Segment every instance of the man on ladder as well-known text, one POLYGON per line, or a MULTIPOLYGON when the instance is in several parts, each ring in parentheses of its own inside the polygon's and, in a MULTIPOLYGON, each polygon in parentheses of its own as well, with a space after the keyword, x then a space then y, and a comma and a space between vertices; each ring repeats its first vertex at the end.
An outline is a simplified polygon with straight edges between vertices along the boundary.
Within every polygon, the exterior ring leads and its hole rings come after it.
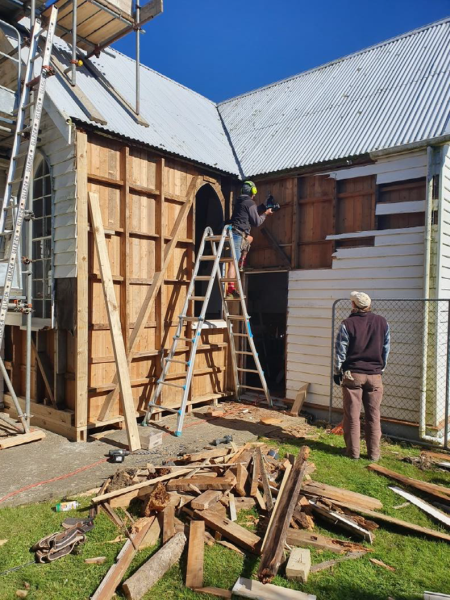
MULTIPOLYGON (((266 216, 272 214, 272 209, 262 206, 258 207, 254 199, 257 193, 257 189, 255 185, 252 181, 245 181, 241 189, 241 194, 236 201, 230 222, 232 229, 232 236, 237 260, 240 266, 243 266, 248 251, 253 238, 250 234, 251 226, 259 227, 264 223, 266 216), (265 211, 260 215, 260 207, 265 211)), ((240 298, 233 282, 228 282, 226 298, 240 298)), ((234 262, 230 262, 228 270, 228 279, 235 279, 236 275, 234 262)))

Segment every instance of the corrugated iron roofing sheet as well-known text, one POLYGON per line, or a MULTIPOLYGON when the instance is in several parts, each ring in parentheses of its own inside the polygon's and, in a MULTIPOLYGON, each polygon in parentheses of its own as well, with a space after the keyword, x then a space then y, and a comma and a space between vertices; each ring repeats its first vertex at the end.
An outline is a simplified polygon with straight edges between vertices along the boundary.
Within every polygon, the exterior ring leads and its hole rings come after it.
POLYGON ((304 166, 366 153, 439 136, 449 132, 450 94, 450 18, 387 41, 336 61, 221 103, 218 107, 246 177, 304 166))
MULTIPOLYGON (((108 122, 105 126, 91 121, 70 89, 70 84, 62 82, 59 76, 50 78, 47 84, 47 92, 57 107, 71 117, 83 122, 91 123, 100 129, 155 147, 232 174, 238 174, 238 167, 218 113, 216 104, 204 97, 145 66, 141 66, 141 114, 151 126, 146 127, 137 123, 130 114, 85 67, 77 69, 77 86, 95 105, 108 122)), ((135 101, 135 61, 113 49, 107 49, 100 57, 90 59, 115 89, 133 106, 135 101)), ((66 67, 70 59, 68 44, 56 37, 55 46, 64 52, 66 67)))

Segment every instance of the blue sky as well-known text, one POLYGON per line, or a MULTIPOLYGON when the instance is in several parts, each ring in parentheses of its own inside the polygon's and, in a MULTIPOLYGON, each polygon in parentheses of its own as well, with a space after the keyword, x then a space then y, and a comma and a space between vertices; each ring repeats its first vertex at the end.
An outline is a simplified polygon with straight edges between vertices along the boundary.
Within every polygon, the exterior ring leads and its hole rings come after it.
MULTIPOLYGON (((290 76, 450 15, 450 0, 322 0, 318 2, 306 2, 299 0, 164 0, 164 13, 145 26, 146 33, 141 36, 141 61, 150 67, 215 101, 220 101, 290 76)), ((133 34, 115 44, 116 48, 128 55, 135 57, 135 42, 133 34)))

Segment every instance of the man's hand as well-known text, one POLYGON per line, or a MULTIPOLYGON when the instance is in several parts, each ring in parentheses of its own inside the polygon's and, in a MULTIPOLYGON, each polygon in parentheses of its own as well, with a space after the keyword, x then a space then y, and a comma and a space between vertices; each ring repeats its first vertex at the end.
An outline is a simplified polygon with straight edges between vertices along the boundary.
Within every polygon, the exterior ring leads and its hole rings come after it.
POLYGON ((333 375, 333 379, 335 384, 339 386, 341 385, 343 377, 342 372, 333 375))
POLYGON ((273 214, 273 210, 270 208, 266 210, 264 214, 266 215, 270 215, 273 214))

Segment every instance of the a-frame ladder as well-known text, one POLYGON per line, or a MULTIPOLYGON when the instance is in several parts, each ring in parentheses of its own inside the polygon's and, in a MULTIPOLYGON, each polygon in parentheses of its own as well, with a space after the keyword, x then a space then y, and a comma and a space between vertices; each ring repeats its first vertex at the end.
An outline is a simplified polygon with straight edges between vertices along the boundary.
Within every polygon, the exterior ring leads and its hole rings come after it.
POLYGON ((206 228, 202 238, 193 273, 182 312, 178 317, 179 323, 168 356, 164 358, 162 373, 158 381, 151 400, 148 405, 143 424, 147 424, 156 408, 179 414, 175 435, 181 436, 183 424, 195 367, 195 360, 208 307, 215 282, 219 286, 222 302, 223 316, 227 325, 236 398, 240 398, 242 391, 246 389, 263 392, 268 404, 273 405, 255 345, 240 277, 233 239, 231 226, 226 225, 220 235, 214 235, 211 228, 206 228), (164 386, 182 389, 181 407, 177 409, 162 405, 159 400, 164 386), (171 364, 181 364, 187 367, 184 384, 172 383, 169 378, 171 364), (189 358, 186 362, 175 358, 179 341, 190 346, 189 358), (253 356, 255 370, 238 365, 237 356, 253 356), (262 387, 248 386, 244 380, 246 373, 258 374, 262 387), (234 262, 236 277, 232 280, 224 276, 225 264, 234 262), (212 268, 209 275, 199 275, 200 265, 205 261, 212 261, 212 268), (195 284, 200 281, 207 282, 205 295, 200 296, 195 295, 195 284), (199 317, 189 316, 194 302, 203 302, 199 317), (228 297, 226 293, 226 284, 233 281, 237 292, 236 297, 228 297), (230 314, 229 303, 239 306, 239 314, 230 314), (190 323, 193 331, 191 338, 182 334, 190 323), (205 253, 210 244, 211 254, 205 253), (236 351, 236 338, 240 342, 236 351))

